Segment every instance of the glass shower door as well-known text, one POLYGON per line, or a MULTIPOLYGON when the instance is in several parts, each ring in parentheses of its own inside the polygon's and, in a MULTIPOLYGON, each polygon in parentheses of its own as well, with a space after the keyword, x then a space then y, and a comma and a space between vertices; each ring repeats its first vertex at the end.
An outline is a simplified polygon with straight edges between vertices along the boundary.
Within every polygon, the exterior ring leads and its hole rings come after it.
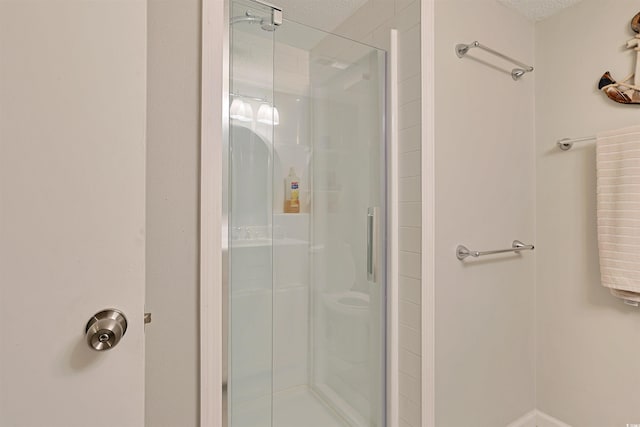
POLYGON ((251 2, 233 2, 231 6, 230 49, 228 172, 228 242, 229 248, 228 321, 228 426, 270 427, 272 415, 273 279, 273 228, 272 223, 273 201, 273 125, 257 120, 262 105, 273 105, 273 73, 274 33, 263 29, 262 23, 271 20, 271 8, 251 2))
POLYGON ((386 187, 384 117, 385 52, 284 19, 283 25, 273 26, 271 10, 252 1, 232 0, 229 148, 229 346, 229 427, 356 427, 385 426, 386 232, 386 187))
MULTIPOLYGON (((332 410, 342 422, 330 425, 363 426, 385 426, 385 341, 386 309, 385 232, 386 192, 384 120, 385 54, 378 49, 289 22, 288 27, 276 34, 276 51, 280 46, 280 39, 291 44, 305 36, 314 40, 308 49, 310 120, 309 144, 311 149, 310 174, 310 256, 309 369, 308 385, 313 395, 332 410)), ((276 100, 284 66, 276 62, 275 70, 276 100)))

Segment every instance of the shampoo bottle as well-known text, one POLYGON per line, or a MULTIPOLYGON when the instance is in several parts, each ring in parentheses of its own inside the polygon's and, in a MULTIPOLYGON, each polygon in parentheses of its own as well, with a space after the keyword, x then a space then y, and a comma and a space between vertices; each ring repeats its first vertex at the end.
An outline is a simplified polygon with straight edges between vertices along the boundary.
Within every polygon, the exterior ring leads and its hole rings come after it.
POLYGON ((295 169, 291 166, 288 177, 285 180, 285 194, 284 213, 300 213, 299 187, 299 179, 295 172, 295 169))

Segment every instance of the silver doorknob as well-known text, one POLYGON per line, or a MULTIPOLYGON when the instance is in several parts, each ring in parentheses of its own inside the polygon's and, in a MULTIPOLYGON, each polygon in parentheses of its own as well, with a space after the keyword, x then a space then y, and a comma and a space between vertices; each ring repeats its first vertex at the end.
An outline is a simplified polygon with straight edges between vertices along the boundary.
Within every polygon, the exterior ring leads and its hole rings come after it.
POLYGON ((124 335, 127 329, 127 320, 123 313, 118 310, 112 309, 108 309, 100 312, 91 317, 86 326, 86 336, 89 346, 96 351, 106 351, 116 346, 124 335))

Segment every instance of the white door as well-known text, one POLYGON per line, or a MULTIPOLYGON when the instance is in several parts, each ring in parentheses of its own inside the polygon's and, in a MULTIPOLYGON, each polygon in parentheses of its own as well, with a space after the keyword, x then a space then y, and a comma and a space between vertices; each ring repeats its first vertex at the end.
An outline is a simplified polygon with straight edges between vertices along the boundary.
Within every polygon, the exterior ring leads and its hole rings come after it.
POLYGON ((0 0, 0 427, 142 427, 144 423, 144 358, 145 152, 146 71, 146 0, 0 0), (117 308, 127 316, 128 330, 118 345, 100 353, 89 348, 84 335, 86 323, 92 315, 104 308, 117 308))

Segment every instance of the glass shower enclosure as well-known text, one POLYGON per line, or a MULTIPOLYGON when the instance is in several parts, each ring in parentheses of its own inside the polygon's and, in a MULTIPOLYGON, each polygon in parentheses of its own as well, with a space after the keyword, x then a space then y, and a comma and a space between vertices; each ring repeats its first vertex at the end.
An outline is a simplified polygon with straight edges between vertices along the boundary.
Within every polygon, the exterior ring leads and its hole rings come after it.
POLYGON ((386 237, 386 159, 384 115, 385 95, 385 52, 366 45, 283 19, 277 9, 247 0, 230 1, 229 104, 228 139, 225 146, 228 183, 225 196, 228 241, 227 326, 227 425, 234 427, 294 427, 385 426, 386 237))

